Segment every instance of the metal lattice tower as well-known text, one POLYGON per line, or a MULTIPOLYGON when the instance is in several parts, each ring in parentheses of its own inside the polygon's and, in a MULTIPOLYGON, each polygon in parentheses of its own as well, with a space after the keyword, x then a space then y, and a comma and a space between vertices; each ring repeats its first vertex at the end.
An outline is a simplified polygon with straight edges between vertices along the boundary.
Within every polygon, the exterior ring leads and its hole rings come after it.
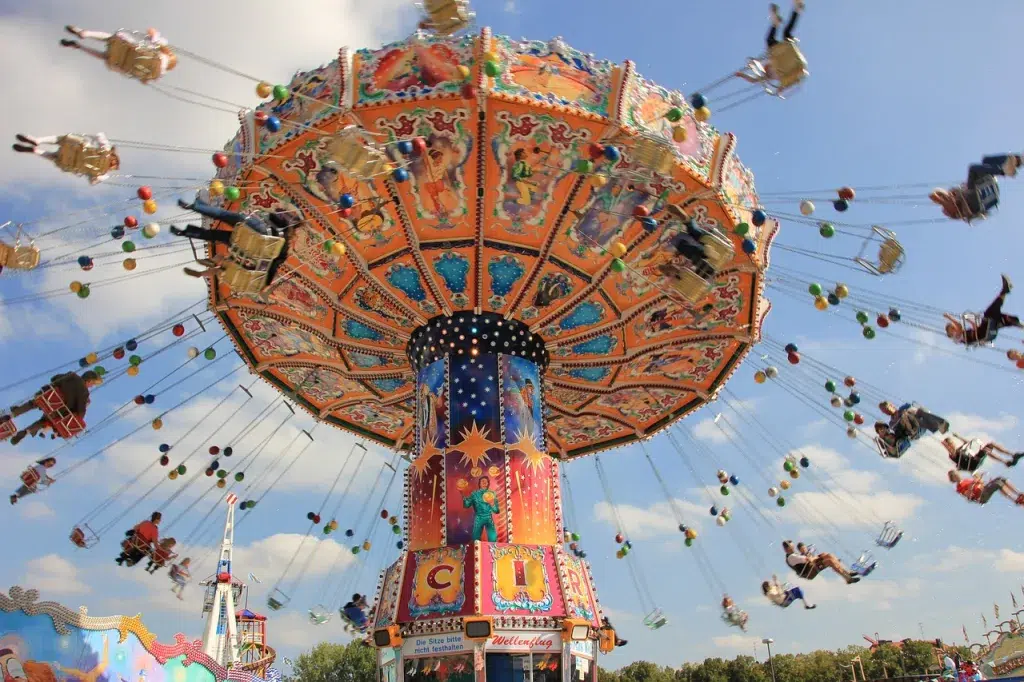
POLYGON ((228 508, 218 564, 214 577, 203 582, 207 587, 207 594, 204 603, 204 613, 209 612, 203 638, 203 651, 218 663, 227 668, 234 667, 239 661, 237 626, 235 613, 236 593, 241 594, 241 582, 237 588, 231 573, 234 527, 235 505, 238 499, 234 494, 229 494, 226 499, 228 508))

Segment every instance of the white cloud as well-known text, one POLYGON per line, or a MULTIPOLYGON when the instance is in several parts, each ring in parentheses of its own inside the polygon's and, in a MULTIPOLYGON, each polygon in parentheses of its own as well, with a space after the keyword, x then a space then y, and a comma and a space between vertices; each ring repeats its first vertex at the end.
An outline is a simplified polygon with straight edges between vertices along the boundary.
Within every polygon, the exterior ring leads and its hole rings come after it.
POLYGON ((24 519, 29 520, 38 520, 55 517, 55 513, 53 509, 43 502, 29 498, 28 500, 23 500, 18 503, 17 507, 19 515, 24 519))
POLYGON ((25 567, 25 573, 21 580, 21 585, 26 588, 39 590, 44 599, 54 596, 63 595, 83 594, 91 591, 90 587, 79 579, 79 573, 75 564, 56 554, 50 554, 27 561, 25 567))
POLYGON ((976 548, 966 548, 953 545, 940 551, 919 557, 919 564, 926 567, 926 572, 939 573, 958 573, 972 567, 979 566, 987 566, 999 572, 1019 574, 1024 571, 1024 554, 1007 548, 996 550, 984 550, 976 548))
MULTIPOLYGON (((675 515, 669 503, 667 501, 655 503, 647 507, 639 507, 631 505, 615 505, 618 515, 625 527, 624 531, 630 539, 636 541, 671 535, 682 539, 675 515)), ((707 508, 687 500, 675 499, 675 503, 687 525, 699 530, 707 513, 707 508)), ((603 501, 595 504, 593 508, 595 518, 606 523, 614 529, 617 525, 615 515, 610 505, 603 501)))
MULTIPOLYGON (((949 487, 947 473, 952 467, 948 454, 941 442, 943 436, 936 434, 923 436, 904 457, 897 461, 902 472, 926 484, 949 487)), ((945 416, 951 426, 950 433, 955 432, 966 439, 976 439, 983 443, 991 441, 999 442, 999 437, 1018 427, 1019 421, 1014 415, 1005 414, 995 417, 964 413, 951 413, 945 416)), ((990 460, 989 467, 1001 465, 990 460)))
POLYGON ((693 426, 693 435, 697 438, 718 445, 729 443, 731 439, 743 444, 736 429, 737 419, 735 412, 745 413, 753 409, 756 401, 752 400, 730 401, 731 412, 716 413, 715 416, 704 419, 693 426))
POLYGON ((733 651, 748 653, 761 643, 761 637, 752 635, 746 635, 736 633, 728 635, 711 637, 713 644, 718 648, 733 651))
MULTIPOLYGON (((310 0, 283 12, 254 12, 245 0, 226 0, 212 4, 198 0, 144 7, 128 0, 82 3, 71 0, 49 0, 21 5, 18 12, 0 15, 0 63, 32 64, 32 68, 11 69, 6 86, 29 100, 46 106, 13 107, 0 121, 0 139, 10 143, 16 133, 43 135, 104 130, 110 138, 218 150, 235 134, 238 124, 235 115, 177 101, 107 70, 97 59, 59 46, 67 21, 95 30, 157 27, 173 44, 212 61, 273 82, 287 82, 295 70, 313 68, 336 57, 339 47, 377 45, 399 36, 401 28, 414 25, 413 6, 405 0, 379 0, 368 4, 355 0, 310 0), (244 15, 247 34, 260 39, 239 42, 227 39, 220 27, 234 25, 244 15)), ((116 182, 131 184, 131 179, 115 179, 97 189, 39 159, 8 152, 11 162, 0 165, 0 189, 10 200, 27 194, 27 188, 48 189, 48 199, 38 207, 41 214, 60 216, 55 223, 34 225, 34 235, 82 218, 82 213, 70 219, 66 205, 91 198, 96 209, 83 217, 95 218, 92 224, 38 242, 46 257, 74 254, 103 236, 125 213, 109 205, 132 191, 115 187, 116 182)), ((144 327, 147 321, 161 319, 205 295, 204 285, 174 269, 131 280, 130 291, 123 284, 95 287, 87 301, 68 294, 51 299, 66 315, 52 315, 76 324, 93 343, 108 334, 144 327)), ((244 106, 258 104, 252 82, 181 55, 179 66, 162 81, 162 85, 190 90, 244 106)), ((121 147, 122 174, 204 178, 213 175, 208 154, 155 152, 121 147)), ((73 262, 67 267, 48 268, 37 281, 38 290, 65 290, 72 279, 97 281, 123 274, 116 265, 102 266, 89 275, 76 270, 73 262)), ((140 258, 136 274, 189 259, 181 254, 167 253, 159 258, 140 258)), ((162 207, 173 209, 172 191, 155 188, 162 207)), ((0 339, 19 327, 13 319, 0 322, 0 339)), ((162 221, 170 213, 158 212, 153 218, 162 221)), ((146 243, 137 253, 146 257, 146 243)))
POLYGON ((814 492, 800 492, 790 497, 787 509, 799 516, 802 522, 813 527, 828 525, 834 525, 840 528, 865 528, 880 529, 877 519, 892 520, 898 524, 910 518, 924 502, 922 498, 909 494, 900 494, 884 491, 869 494, 863 493, 847 494, 841 491, 832 490, 828 493, 814 492))
POLYGON ((898 582, 894 581, 879 580, 874 576, 863 579, 858 584, 848 585, 837 577, 822 575, 812 582, 801 585, 807 595, 808 601, 816 604, 828 602, 848 602, 870 611, 882 611, 891 609, 896 601, 916 599, 922 593, 923 584, 921 580, 914 578, 898 582))

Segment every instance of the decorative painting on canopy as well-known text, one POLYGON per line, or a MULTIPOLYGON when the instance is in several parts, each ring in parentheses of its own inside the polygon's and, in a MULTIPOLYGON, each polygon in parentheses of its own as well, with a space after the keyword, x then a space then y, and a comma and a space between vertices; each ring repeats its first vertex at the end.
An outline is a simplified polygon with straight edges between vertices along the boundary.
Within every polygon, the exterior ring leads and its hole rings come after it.
MULTIPOLYGON (((243 115, 241 132, 227 145, 229 163, 216 176, 241 191, 238 200, 213 199, 230 210, 298 209, 305 219, 292 238, 276 284, 260 296, 235 297, 224 281, 211 288, 211 303, 245 359, 272 383, 329 422, 392 447, 416 447, 420 398, 405 350, 414 331, 436 315, 479 309, 524 321, 546 342, 550 362, 537 381, 551 420, 541 425, 552 448, 573 456, 630 442, 648 427, 658 428, 699 402, 696 396, 724 378, 743 354, 767 307, 759 295, 761 257, 771 244, 761 233, 755 262, 743 253, 733 227, 758 200, 752 176, 733 153, 736 140, 694 120, 685 98, 637 77, 634 65, 612 66, 560 43, 493 39, 486 29, 477 34, 449 38, 421 35, 374 50, 362 50, 324 67, 295 75, 290 97, 258 107, 288 123, 276 134, 243 115), (671 252, 668 237, 682 228, 674 208, 685 210, 700 226, 724 233, 738 252, 696 307, 669 289, 660 267, 671 252), (671 138, 674 126, 663 116, 670 106, 680 106, 685 140, 672 143, 681 156, 672 177, 651 177, 632 164, 630 142, 639 131, 671 138), (352 125, 409 173, 358 181, 344 172, 335 137, 352 125), (474 60, 487 51, 497 51, 502 71, 495 79, 476 74, 474 60), (422 136, 426 153, 400 154, 396 142, 422 136), (466 98, 462 65, 470 67, 480 95, 466 98), (622 156, 614 161, 597 152, 595 140, 616 145, 622 156), (648 234, 634 212, 651 212, 659 227, 648 234), (710 186, 721 186, 718 196, 691 201, 710 186), (617 273, 613 261, 624 246, 625 270, 617 273), (581 158, 594 162, 584 173, 573 168, 581 158), (344 254, 327 247, 340 241, 344 254)), ((490 444, 516 438, 517 412, 496 400, 503 387, 495 383, 495 404, 483 411, 468 400, 446 404, 444 417, 452 427, 434 446, 446 453, 424 461, 424 472, 463 480, 477 489, 491 466, 496 467, 494 529, 504 538, 515 511, 514 473, 530 462, 532 452, 490 444)), ((469 540, 473 529, 461 496, 437 504, 444 508, 420 542, 439 542, 450 531, 469 540)), ((224 245, 213 245, 207 253, 224 256, 224 245)))
POLYGON ((710 124, 697 122, 693 115, 693 110, 682 94, 670 91, 643 78, 631 67, 630 75, 625 81, 623 96, 625 124, 639 131, 663 138, 676 149, 687 166, 703 180, 708 180, 718 134, 710 124), (673 123, 666 118, 667 111, 674 108, 682 109, 683 115, 679 122, 673 123), (682 126, 687 135, 682 142, 675 142, 672 129, 677 126, 682 126))
POLYGON ((617 68, 612 62, 596 59, 567 45, 559 38, 548 41, 515 41, 503 36, 494 36, 491 41, 491 49, 506 67, 494 83, 494 92, 525 98, 534 102, 551 104, 577 109, 589 114, 603 117, 608 115, 613 87, 613 74, 617 68))
POLYGON ((382 581, 373 621, 373 628, 384 628, 395 623, 401 592, 403 573, 403 569, 405 565, 405 556, 403 555, 394 563, 386 569, 382 581))
POLYGON ((547 232, 544 226, 549 226, 558 212, 550 209, 563 205, 565 191, 578 176, 571 171, 573 163, 580 157, 598 129, 594 124, 541 112, 522 105, 509 103, 498 107, 490 114, 495 132, 490 141, 485 185, 491 189, 486 199, 491 208, 485 208, 488 232, 496 238, 538 248, 547 232))
MULTIPOLYGON (((375 117, 373 121, 367 121, 368 129, 381 135, 381 141, 390 143, 415 137, 421 137, 426 145, 425 152, 408 157, 409 182, 397 184, 398 193, 410 219, 417 223, 417 233, 420 239, 451 238, 453 230, 468 237, 472 232, 469 216, 471 203, 466 192, 467 178, 475 173, 475 141, 471 131, 473 126, 468 109, 460 106, 453 108, 401 108, 393 115, 375 117)), ((397 165, 405 159, 392 144, 388 149, 397 165)))
POLYGON ((728 207, 737 217, 739 222, 746 222, 749 227, 749 238, 757 240, 764 228, 755 227, 751 221, 751 213, 761 205, 755 186, 753 172, 742 164, 735 153, 729 153, 724 161, 722 169, 721 186, 728 207))
POLYGON ((356 80, 355 106, 365 107, 397 102, 411 102, 417 98, 436 97, 440 95, 453 95, 459 92, 463 79, 458 66, 463 65, 471 68, 474 62, 473 49, 477 36, 469 35, 453 39, 424 35, 417 33, 411 39, 395 42, 378 49, 361 49, 354 52, 352 67, 356 80))

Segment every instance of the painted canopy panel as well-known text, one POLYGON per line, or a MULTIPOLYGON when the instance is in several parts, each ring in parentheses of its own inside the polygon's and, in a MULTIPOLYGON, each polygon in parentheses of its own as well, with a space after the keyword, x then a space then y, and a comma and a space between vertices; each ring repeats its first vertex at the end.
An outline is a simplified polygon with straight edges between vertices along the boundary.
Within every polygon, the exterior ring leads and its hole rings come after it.
MULTIPOLYGON (((516 41, 483 31, 450 39, 420 35, 373 50, 341 51, 338 61, 293 77, 291 96, 256 108, 283 121, 278 132, 256 125, 252 113, 241 116, 242 129, 226 147, 230 163, 217 176, 240 190, 237 201, 214 200, 233 211, 292 210, 305 220, 291 238, 275 284, 259 294, 232 297, 226 284, 215 280, 210 300, 244 357, 273 385, 297 396, 298 403, 331 424, 390 445, 411 446, 414 420, 414 376, 404 351, 413 331, 434 316, 474 310, 494 312, 528 323, 546 341, 552 360, 543 376, 551 417, 545 428, 552 451, 570 457, 630 442, 698 408, 729 376, 757 336, 762 313, 763 270, 773 232, 749 232, 758 244, 752 261, 734 229, 759 202, 751 173, 734 155, 735 137, 695 121, 685 98, 639 76, 630 62, 618 66, 579 52, 560 41, 516 41), (736 255, 719 270, 708 295, 695 306, 676 292, 664 266, 677 256, 671 239, 685 228, 680 211, 730 243, 736 255), (353 175, 339 152, 339 140, 356 131, 391 167, 369 178, 353 175), (676 161, 670 172, 653 176, 633 161, 634 146, 641 135, 665 141, 676 161), (481 56, 498 57, 500 74, 484 76, 481 56), (424 149, 406 155, 397 142, 423 138, 424 149), (595 144, 613 144, 622 158, 607 158, 595 144), (671 123, 665 115, 674 106, 683 112, 682 120, 671 123), (647 213, 658 223, 647 230, 637 217, 647 213)), ((224 245, 212 245, 214 255, 224 255, 224 245)))

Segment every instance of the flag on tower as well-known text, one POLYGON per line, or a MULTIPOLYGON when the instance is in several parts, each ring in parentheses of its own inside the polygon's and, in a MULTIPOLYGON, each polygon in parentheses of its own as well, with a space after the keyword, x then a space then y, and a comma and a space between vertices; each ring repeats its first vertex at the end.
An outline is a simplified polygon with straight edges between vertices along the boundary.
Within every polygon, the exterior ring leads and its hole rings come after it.
POLYGON ((981 618, 983 625, 983 627, 987 630, 988 628, 987 621, 983 613, 981 614, 981 618))
POLYGON ((998 621, 1000 617, 999 612, 999 608, 997 603, 994 603, 994 613, 995 617, 998 621))
POLYGON ((256 583, 257 584, 262 584, 262 581, 256 576, 251 571, 248 575, 248 579, 252 582, 256 583))
POLYGON ((1011 599, 1014 610, 1018 608, 1018 605, 1015 598, 1015 596, 1011 591, 1011 599))
POLYGON ((964 637, 965 642, 968 646, 970 643, 970 641, 965 625, 962 625, 962 630, 964 637))

